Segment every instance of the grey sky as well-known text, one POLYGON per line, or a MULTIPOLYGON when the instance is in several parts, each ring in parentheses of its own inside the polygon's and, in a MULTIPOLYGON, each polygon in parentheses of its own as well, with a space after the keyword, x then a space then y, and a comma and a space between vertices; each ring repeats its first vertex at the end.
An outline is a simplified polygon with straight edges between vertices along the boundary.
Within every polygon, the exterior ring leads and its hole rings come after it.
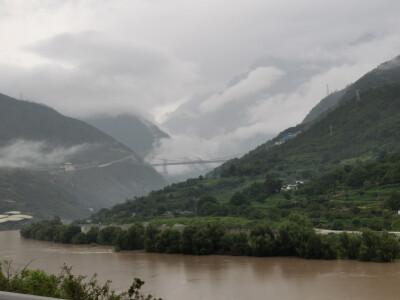
POLYGON ((326 84, 332 90, 342 88, 382 62, 400 54, 400 17, 400 2, 396 0, 352 0, 348 1, 292 0, 220 0, 216 1, 172 0, 84 0, 0 0, 0 92, 16 97, 45 103, 70 116, 85 117, 95 114, 137 113, 157 123, 173 137, 152 155, 175 157, 214 157, 240 153, 267 139, 283 129, 301 121, 307 113, 326 93, 326 84))

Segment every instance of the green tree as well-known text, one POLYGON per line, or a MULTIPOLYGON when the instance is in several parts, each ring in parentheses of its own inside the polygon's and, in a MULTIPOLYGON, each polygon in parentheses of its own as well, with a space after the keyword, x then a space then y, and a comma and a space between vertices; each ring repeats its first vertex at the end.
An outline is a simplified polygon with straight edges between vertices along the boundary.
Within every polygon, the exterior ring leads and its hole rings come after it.
POLYGON ((400 208, 400 193, 396 191, 393 191, 388 199, 385 200, 384 205, 386 207, 392 210, 398 211, 400 208))
POLYGON ((193 246, 194 248, 193 242, 193 238, 199 229, 200 228, 196 225, 195 225, 192 224, 185 227, 182 233, 182 241, 181 245, 182 249, 181 249, 184 254, 192 254, 194 253, 193 246))
POLYGON ((86 244, 86 234, 82 232, 77 233, 79 234, 74 235, 71 241, 74 244, 86 244))
POLYGON ((235 192, 230 199, 230 204, 237 206, 239 206, 247 203, 246 198, 244 194, 240 192, 235 192))
POLYGON ((74 225, 65 225, 60 234, 60 239, 61 243, 69 244, 72 243, 72 240, 74 236, 81 232, 81 230, 80 226, 74 225))
POLYGON ((88 244, 94 243, 98 243, 98 239, 99 229, 98 227, 91 227, 89 231, 86 234, 86 240, 88 244))
POLYGON ((158 234, 156 242, 155 247, 156 252, 163 253, 180 253, 181 251, 181 235, 179 231, 175 229, 167 228, 158 234))
POLYGON ((109 226, 99 231, 98 238, 98 243, 102 245, 116 245, 116 240, 118 236, 118 233, 122 231, 123 230, 119 227, 113 226, 109 226))
POLYGON ((382 262, 391 262, 395 260, 399 255, 400 251, 400 246, 398 240, 392 235, 385 231, 380 234, 380 242, 378 251, 377 256, 378 254, 378 260, 382 262))
POLYGON ((271 230, 267 225, 261 224, 257 224, 250 233, 250 243, 253 255, 258 256, 269 256, 274 254, 275 250, 275 239, 274 235, 271 230))
POLYGON ((144 240, 145 230, 142 224, 137 224, 137 223, 133 225, 127 230, 127 246, 128 250, 136 250, 143 249, 144 245, 143 246, 144 240))
POLYGON ((153 224, 149 224, 146 228, 144 238, 144 247, 147 252, 156 252, 156 238, 160 231, 157 226, 153 224))
POLYGON ((197 255, 203 255, 212 254, 214 251, 214 247, 212 238, 209 236, 209 232, 206 227, 202 227, 194 234, 192 242, 193 248, 193 253, 197 255))
POLYGON ((339 236, 339 249, 342 257, 352 259, 358 259, 361 245, 361 235, 357 234, 349 234, 346 232, 342 232, 339 236))

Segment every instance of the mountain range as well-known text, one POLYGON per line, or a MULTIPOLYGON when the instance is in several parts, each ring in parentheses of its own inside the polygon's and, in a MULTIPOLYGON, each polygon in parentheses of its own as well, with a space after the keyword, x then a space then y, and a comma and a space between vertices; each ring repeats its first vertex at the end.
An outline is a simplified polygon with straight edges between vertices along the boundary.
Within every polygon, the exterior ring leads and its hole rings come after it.
POLYGON ((143 158, 144 158, 159 144, 161 139, 165 138, 169 138, 169 135, 161 130, 155 125, 149 121, 138 116, 125 114, 125 115, 110 116, 102 115, 85 119, 84 121, 116 139, 118 141, 127 146, 143 158))
MULTIPOLYGON (((279 181, 283 184, 293 184, 324 176, 336 168, 345 168, 337 172, 342 176, 357 177, 362 178, 358 186, 364 186, 370 189, 373 184, 356 172, 372 172, 370 168, 375 168, 374 162, 400 150, 400 56, 378 66, 344 89, 330 94, 314 107, 302 123, 286 129, 270 140, 260 145, 242 157, 230 160, 206 175, 191 179, 165 187, 161 190, 151 192, 148 196, 126 202, 92 216, 93 220, 134 221, 128 216, 133 213, 138 217, 151 215, 155 218, 162 218, 167 211, 169 215, 182 216, 214 215, 219 216, 247 216, 251 219, 269 216, 272 220, 279 215, 283 217, 290 212, 285 208, 296 207, 281 194, 270 200, 269 196, 276 191, 279 181), (198 207, 206 200, 198 201, 209 196, 215 197, 204 207, 198 207), (245 195, 257 195, 262 191, 259 199, 245 195), (367 165, 356 168, 364 163, 367 165), (236 205, 243 202, 243 206, 236 205)), ((324 204, 329 212, 329 199, 325 194, 318 203, 312 202, 313 198, 304 198, 304 205, 318 206, 324 204)), ((371 211, 366 211, 365 215, 370 218, 382 213, 382 202, 378 206, 373 202, 375 206, 371 206, 371 211)), ((342 204, 349 200, 348 186, 336 196, 342 204), (347 198, 341 199, 345 193, 347 198)), ((351 209, 356 201, 351 199, 349 206, 337 208, 345 211, 351 209)), ((322 189, 327 191, 338 183, 334 180, 322 189)), ((381 199, 387 199, 391 195, 386 186, 381 199)), ((365 193, 365 189, 354 193, 354 198, 365 193)), ((370 194, 366 194, 368 199, 364 203, 371 203, 370 194)), ((354 211, 361 210, 356 205, 354 211)), ((379 191, 370 192, 379 195, 379 191)), ((385 167, 379 166, 383 172, 385 167)), ((380 178, 385 177, 385 172, 381 176, 380 178)))
POLYGON ((47 217, 57 214, 64 218, 73 218, 87 216, 91 212, 123 201, 128 197, 143 195, 156 188, 162 187, 165 183, 164 179, 149 165, 144 162, 142 158, 128 147, 96 128, 82 121, 64 116, 47 106, 31 102, 19 100, 0 94, 0 175, 2 179, 0 183, 0 210, 20 210, 25 213, 40 217, 47 217))

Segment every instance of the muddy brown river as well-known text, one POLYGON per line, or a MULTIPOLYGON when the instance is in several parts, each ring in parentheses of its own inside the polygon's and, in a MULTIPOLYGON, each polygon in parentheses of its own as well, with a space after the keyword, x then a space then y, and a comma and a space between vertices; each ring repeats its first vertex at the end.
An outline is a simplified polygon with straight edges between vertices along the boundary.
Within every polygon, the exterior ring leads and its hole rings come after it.
POLYGON ((119 291, 127 290, 134 277, 138 277, 146 282, 144 290, 166 300, 192 300, 199 299, 221 300, 246 299, 319 299, 363 299, 400 299, 400 262, 384 264, 380 263, 364 263, 347 260, 324 261, 320 260, 307 260, 292 258, 265 258, 218 256, 197 256, 154 254, 137 251, 113 253, 113 248, 66 245, 22 239, 17 231, 0 232, 0 260, 12 260, 14 267, 24 266, 31 261, 30 268, 39 268, 51 273, 58 273, 63 262, 73 267, 73 272, 85 275, 90 275, 96 272, 100 281, 113 280, 112 287, 119 291))

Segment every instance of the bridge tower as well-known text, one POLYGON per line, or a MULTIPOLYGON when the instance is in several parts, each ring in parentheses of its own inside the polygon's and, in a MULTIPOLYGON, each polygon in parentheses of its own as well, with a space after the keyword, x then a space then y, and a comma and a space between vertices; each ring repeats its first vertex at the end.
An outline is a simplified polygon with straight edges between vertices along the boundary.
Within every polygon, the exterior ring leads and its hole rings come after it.
POLYGON ((167 164, 167 159, 163 159, 163 169, 162 173, 165 177, 166 176, 168 175, 167 164))

